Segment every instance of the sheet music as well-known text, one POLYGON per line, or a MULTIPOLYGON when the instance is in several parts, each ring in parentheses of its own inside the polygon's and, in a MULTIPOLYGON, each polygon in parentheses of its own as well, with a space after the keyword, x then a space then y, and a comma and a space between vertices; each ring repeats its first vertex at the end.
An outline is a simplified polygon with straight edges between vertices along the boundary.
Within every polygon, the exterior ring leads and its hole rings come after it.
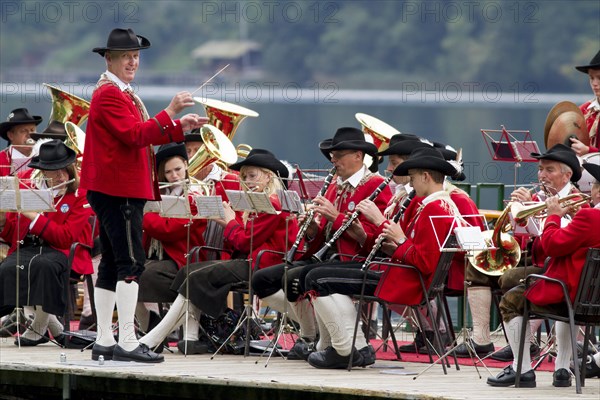
POLYGON ((20 172, 25 171, 29 169, 30 168, 26 166, 30 163, 31 159, 32 158, 26 157, 22 157, 24 158, 13 158, 11 161, 11 172, 12 174, 16 174, 20 172))
MULTIPOLYGON (((17 211, 16 192, 14 189, 6 189, 0 188, 0 212, 11 211, 17 211)), ((2 184, 2 181, 0 181, 0 184, 2 184)))
POLYGON ((161 216, 175 218, 189 218, 191 214, 189 203, 186 196, 179 196, 163 195, 161 203, 161 216))
POLYGON ((298 193, 294 191, 290 190, 283 190, 279 189, 281 190, 277 190, 277 194, 280 200, 283 211, 289 211, 290 213, 294 213, 303 214, 304 211, 302 202, 298 193))
POLYGON ((12 176, 7 176, 3 177, 0 177, 0 192, 6 190, 13 190, 18 186, 14 186, 18 183, 14 182, 16 181, 16 177, 12 176))
POLYGON ((46 190, 40 189, 30 189, 28 190, 20 190, 20 198, 21 202, 20 206, 22 211, 55 211, 54 204, 54 199, 51 190, 47 189, 46 190))
POLYGON ((466 250, 484 250, 489 248, 480 228, 476 226, 459 226, 454 229, 455 234, 459 245, 461 249, 466 250))
POLYGON ((218 218, 224 218, 225 216, 223 205, 223 201, 221 196, 193 196, 198 211, 195 218, 203 218, 207 219, 218 218))
POLYGON ((259 193, 230 190, 226 190, 226 193, 232 208, 237 211, 253 211, 271 214, 277 214, 277 212, 271 203, 268 194, 261 192, 259 193))

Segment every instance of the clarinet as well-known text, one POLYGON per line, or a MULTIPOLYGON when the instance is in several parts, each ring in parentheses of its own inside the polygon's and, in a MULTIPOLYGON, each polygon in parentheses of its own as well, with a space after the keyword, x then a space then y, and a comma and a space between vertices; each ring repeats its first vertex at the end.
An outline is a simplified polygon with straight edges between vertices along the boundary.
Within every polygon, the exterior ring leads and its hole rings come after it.
MULTIPOLYGON (((366 258, 363 264, 361 269, 365 270, 367 266, 372 260, 383 244, 384 240, 383 235, 379 235, 371 251, 366 258)), ((413 189, 403 202, 398 212, 394 216, 392 220, 395 223, 397 223, 403 215, 406 209, 416 194, 415 190, 413 189)))
MULTIPOLYGON (((310 225, 314 218, 314 208, 311 208, 307 213, 302 225, 299 229, 296 239, 289 251, 287 253, 285 259, 285 263, 291 263, 293 260, 296 252, 310 225)), ((329 172, 317 196, 323 196, 327 190, 336 172, 336 167, 333 167, 329 172)))
MULTIPOLYGON (((342 226, 335 232, 327 243, 316 253, 311 256, 311 260, 314 262, 319 262, 323 261, 323 258, 328 251, 357 218, 360 214, 359 210, 355 210, 342 226)), ((389 183, 393 176, 391 175, 381 183, 369 197, 368 200, 373 201, 389 183)))

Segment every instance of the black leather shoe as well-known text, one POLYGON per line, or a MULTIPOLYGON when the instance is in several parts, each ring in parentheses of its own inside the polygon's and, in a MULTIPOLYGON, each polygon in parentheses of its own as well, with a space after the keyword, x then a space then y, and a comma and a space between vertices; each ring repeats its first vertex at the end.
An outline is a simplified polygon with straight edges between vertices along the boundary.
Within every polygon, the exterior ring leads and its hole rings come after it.
POLYGON ((377 320, 369 320, 368 324, 363 321, 361 327, 361 329, 365 337, 365 338, 372 339, 378 338, 377 337, 378 328, 378 324, 377 320))
MULTIPOLYGON (((23 337, 20 338, 20 345, 23 347, 29 347, 38 346, 36 345, 47 343, 49 340, 47 336, 49 332, 46 332, 45 335, 40 338, 41 339, 34 340, 23 337)), ((15 340, 14 344, 18 346, 19 344, 18 339, 15 339, 15 340)))
POLYGON ((151 351, 147 345, 140 343, 138 347, 131 351, 126 351, 118 345, 114 348, 113 355, 113 361, 123 361, 149 363, 159 363, 164 361, 164 356, 151 351))
POLYGON ((315 351, 315 344, 310 339, 304 338, 298 338, 295 343, 293 347, 289 351, 287 357, 288 360, 307 360, 310 354, 315 351))
POLYGON ((328 346, 325 350, 311 353, 308 358, 308 363, 315 368, 328 369, 347 369, 349 358, 352 357, 352 366, 362 366, 364 359, 360 352, 354 348, 349 356, 340 356, 332 346, 328 346))
POLYGON ((78 330, 86 330, 95 331, 96 329, 96 320, 93 315, 88 315, 90 316, 81 316, 79 322, 78 330))
POLYGON ((434 335, 433 331, 426 331, 424 336, 421 331, 416 331, 415 338, 414 342, 406 345, 399 346, 399 351, 407 353, 416 353, 427 354, 427 350, 425 337, 432 343, 434 339, 434 335))
MULTIPOLYGON (((495 377, 487 377, 487 383, 492 386, 501 387, 507 387, 515 385, 516 381, 516 373, 512 367, 511 364, 495 377)), ((520 381, 520 387, 527 388, 532 388, 536 387, 536 378, 534 370, 530 370, 525 373, 521 374, 520 381)))
MULTIPOLYGON (((506 362, 513 361, 514 357, 511 347, 508 345, 494 353, 489 357, 492 359, 498 361, 506 362)), ((540 353, 540 347, 534 343, 530 343, 530 353, 531 357, 537 357, 540 353)))
POLYGON ((361 354, 363 358, 363 363, 359 366, 365 367, 374 364, 376 360, 376 354, 375 349, 370 345, 368 345, 358 350, 360 354, 361 354))
MULTIPOLYGON (((585 371, 585 378, 592 378, 596 377, 600 378, 600 366, 597 365, 592 356, 588 356, 585 371)), ((578 359, 578 365, 581 365, 581 359, 578 359)), ((571 366, 570 368, 572 372, 573 370, 573 365, 571 362, 571 366)))
POLYGON ((553 383, 552 383, 554 387, 570 387, 572 383, 571 382, 571 374, 567 369, 563 368, 556 370, 553 374, 553 383))
MULTIPOLYGON (((471 339, 469 339, 470 344, 478 357, 485 357, 490 354, 494 352, 495 348, 493 344, 494 343, 490 343, 485 345, 480 345, 476 343, 471 339)), ((471 357, 466 344, 462 343, 456 348, 455 353, 457 357, 462 358, 466 358, 471 357)))
POLYGON ((113 353, 116 346, 117 345, 107 346, 102 346, 96 343, 95 343, 92 348, 92 360, 98 360, 98 359, 101 354, 104 358, 104 360, 112 360, 113 358, 113 353))
POLYGON ((204 354, 208 353, 208 348, 207 344, 199 341, 189 341, 181 340, 177 342, 177 347, 180 353, 189 355, 198 354, 204 354), (187 343, 187 353, 185 352, 186 348, 186 341, 187 343))

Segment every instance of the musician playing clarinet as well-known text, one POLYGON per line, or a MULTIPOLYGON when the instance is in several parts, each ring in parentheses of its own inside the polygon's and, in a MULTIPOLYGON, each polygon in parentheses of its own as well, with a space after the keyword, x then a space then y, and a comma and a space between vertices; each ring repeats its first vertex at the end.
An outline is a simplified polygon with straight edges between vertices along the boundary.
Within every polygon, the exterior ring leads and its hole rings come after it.
POLYGON ((36 131, 36 126, 42 122, 42 116, 32 116, 26 108, 19 108, 11 111, 6 120, 0 124, 0 137, 8 142, 8 147, 0 152, 0 176, 8 176, 13 174, 12 167, 13 158, 26 158, 30 157, 32 139, 31 134, 36 131), (9 146, 17 146, 12 148, 9 146))
POLYGON ((155 161, 152 145, 184 141, 183 132, 199 127, 208 120, 195 114, 187 114, 179 119, 172 119, 183 110, 195 104, 190 92, 181 92, 175 95, 168 106, 150 119, 142 100, 133 92, 131 85, 139 66, 141 49, 150 48, 150 41, 128 29, 118 29, 111 30, 105 47, 94 48, 93 51, 104 58, 107 68, 98 81, 91 101, 85 146, 86 152, 82 166, 81 186, 88 190, 87 198, 100 223, 100 237, 102 253, 95 293, 98 329, 98 335, 92 351, 92 359, 96 360, 101 355, 107 360, 147 362, 162 362, 164 357, 151 351, 144 345, 139 344, 134 331, 134 315, 138 294, 138 279, 144 268, 145 256, 142 244, 142 230, 143 208, 147 200, 159 200, 158 184, 154 168, 155 161), (119 342, 115 342, 111 326, 115 303, 118 311, 119 331, 119 342))
MULTIPOLYGON (((408 159, 395 169, 394 175, 409 176, 411 185, 418 196, 424 197, 421 204, 404 230, 399 223, 384 219, 382 233, 384 239, 393 246, 392 262, 413 265, 418 268, 424 277, 426 285, 430 284, 440 256, 440 249, 435 237, 446 238, 453 223, 453 218, 438 218, 433 226, 430 216, 459 216, 459 212, 447 192, 442 189, 445 175, 453 175, 457 172, 453 165, 446 161, 438 150, 428 146, 415 149, 408 159)), ((324 265, 308 272, 305 277, 305 287, 311 298, 320 328, 320 339, 326 347, 309 355, 308 360, 309 364, 316 368, 345 369, 351 359, 353 366, 364 366, 374 362, 374 357, 363 338, 357 333, 356 346, 352 348, 353 322, 356 317, 356 311, 351 295, 360 294, 365 272, 358 268, 329 268, 324 265)), ((422 299, 422 290, 418 279, 412 271, 399 268, 391 268, 383 272, 368 271, 365 290, 365 295, 375 295, 389 302, 411 305, 419 304, 422 299)))
MULTIPOLYGON (((256 294, 268 305, 278 311, 283 312, 284 308, 288 310, 292 319, 300 323, 301 336, 290 351, 287 359, 306 359, 315 342, 317 331, 314 315, 308 301, 299 297, 304 293, 303 283, 299 277, 305 266, 315 267, 321 264, 310 260, 342 227, 348 213, 354 213, 359 202, 373 194, 379 189, 380 193, 373 200, 382 212, 391 198, 391 191, 387 185, 380 187, 385 181, 382 177, 369 171, 364 162, 364 156, 368 154, 375 158, 378 149, 374 145, 366 141, 363 132, 355 128, 345 127, 337 130, 333 138, 322 141, 319 145, 321 151, 336 169, 336 177, 324 194, 314 199, 314 212, 317 217, 306 227, 306 235, 302 238, 301 249, 306 245, 306 253, 297 255, 289 265, 287 276, 284 275, 286 264, 281 264, 254 273, 252 284, 256 294), (287 281, 287 300, 284 294, 284 280, 287 281)), ((329 253, 341 253, 341 263, 348 263, 353 255, 368 251, 345 231, 330 248, 329 253)), ((374 231, 377 227, 359 215, 360 220, 368 232, 374 231)), ((329 256, 323 255, 321 259, 326 260, 329 256)))

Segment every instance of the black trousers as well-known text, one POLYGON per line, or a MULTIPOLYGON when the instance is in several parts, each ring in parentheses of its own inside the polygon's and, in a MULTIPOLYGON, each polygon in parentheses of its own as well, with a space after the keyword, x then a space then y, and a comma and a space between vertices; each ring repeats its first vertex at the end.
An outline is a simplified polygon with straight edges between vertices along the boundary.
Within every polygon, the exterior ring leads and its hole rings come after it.
POLYGON ((106 290, 115 291, 117 281, 123 281, 129 282, 136 281, 144 270, 145 254, 142 243, 142 230, 143 210, 146 200, 140 199, 116 197, 93 191, 88 191, 87 199, 98 218, 100 231, 100 239, 102 251, 102 259, 98 268, 98 278, 95 286, 106 290))
MULTIPOLYGON (((321 264, 319 268, 310 268, 303 272, 304 286, 306 291, 311 292, 318 297, 324 296, 328 296, 335 293, 346 295, 360 295, 365 272, 361 270, 362 263, 347 262, 343 263, 339 263, 321 264)), ((373 296, 382 275, 381 272, 367 271, 364 294, 368 296, 373 296)))

